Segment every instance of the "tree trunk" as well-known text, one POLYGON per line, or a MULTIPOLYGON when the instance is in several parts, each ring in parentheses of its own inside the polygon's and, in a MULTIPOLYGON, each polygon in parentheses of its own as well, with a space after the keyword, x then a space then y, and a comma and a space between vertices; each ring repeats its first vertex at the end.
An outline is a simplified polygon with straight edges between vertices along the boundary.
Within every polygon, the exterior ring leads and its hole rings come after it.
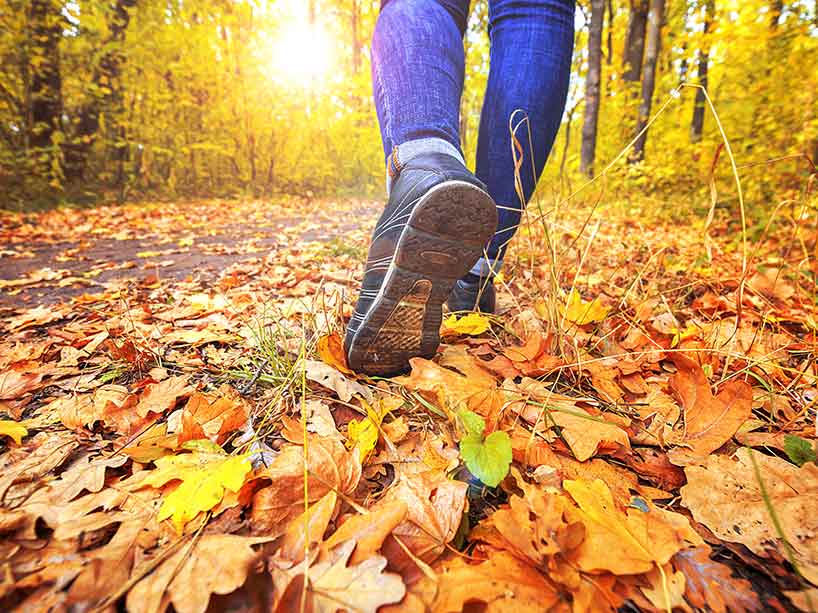
MULTIPOLYGON (((704 5, 703 46, 699 51, 698 74, 699 84, 706 89, 708 85, 709 51, 710 44, 708 38, 708 34, 711 30, 713 17, 715 12, 715 4, 714 0, 707 0, 704 5)), ((705 106, 706 100, 704 92, 700 89, 696 89, 693 114, 691 123, 690 136, 691 142, 695 143, 700 141, 702 137, 705 114, 705 106)))
POLYGON ((623 62, 623 81, 635 83, 640 81, 643 59, 648 9, 648 0, 631 0, 631 4, 623 62))
POLYGON ((651 112, 652 99, 655 87, 657 62, 661 46, 661 29, 664 18, 665 0, 650 0, 650 9, 648 19, 645 55, 642 83, 641 100, 636 131, 639 135, 636 141, 631 162, 644 160, 645 146, 647 138, 647 132, 646 128, 651 112))
POLYGON ((360 0, 352 0, 351 22, 352 40, 352 60, 353 74, 357 75, 360 69, 361 59, 361 44, 359 39, 360 6, 359 4, 360 0))
MULTIPOLYGON (((93 95, 92 100, 83 106, 79 112, 75 135, 72 142, 66 149, 66 174, 69 179, 78 180, 83 178, 91 149, 98 136, 100 125, 100 115, 107 111, 121 111, 122 95, 120 80, 121 66, 124 59, 120 50, 130 18, 128 10, 136 5, 136 0, 116 0, 108 25, 109 35, 102 46, 108 49, 101 57, 92 74, 93 91, 103 93, 93 95)), ((124 146, 116 145, 113 158, 118 162, 123 162, 126 153, 124 146)), ((110 125, 117 141, 124 132, 120 126, 110 125)))
POLYGON ((601 45, 604 10, 604 0, 591 0, 591 16, 589 28, 588 57, 588 68, 586 84, 584 120, 582 131, 581 156, 580 168, 583 173, 590 177, 593 176, 600 100, 601 65, 601 45))
POLYGON ((28 144, 33 150, 36 173, 50 177, 55 167, 55 156, 57 152, 52 139, 55 133, 59 131, 62 112, 61 77, 59 58, 59 46, 62 29, 60 8, 49 0, 31 0, 28 14, 29 40, 28 69, 30 74, 29 119, 27 123, 28 131, 28 144))

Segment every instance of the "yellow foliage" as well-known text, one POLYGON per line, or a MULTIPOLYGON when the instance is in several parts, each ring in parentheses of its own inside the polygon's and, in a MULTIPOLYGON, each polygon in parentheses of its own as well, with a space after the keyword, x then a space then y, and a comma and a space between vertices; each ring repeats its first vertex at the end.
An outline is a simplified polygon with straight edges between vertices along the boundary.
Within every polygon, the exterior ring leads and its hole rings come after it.
POLYGON ((458 319, 453 313, 442 323, 445 329, 461 334, 476 336, 484 333, 490 329, 490 319, 485 315, 478 313, 470 313, 458 319))
POLYGON ((578 325, 583 325, 604 320, 610 311, 610 307, 603 305, 598 298, 588 302, 582 300, 578 292, 574 288, 569 295, 566 306, 562 310, 565 319, 578 325))
POLYGON ((177 531, 181 533, 185 525, 199 513, 213 508, 222 500, 226 489, 236 493, 243 485, 247 474, 251 471, 251 463, 247 455, 231 456, 221 453, 197 453, 161 457, 155 461, 156 469, 149 474, 141 484, 148 486, 160 487, 171 481, 180 480, 181 484, 165 498, 158 517, 159 522, 170 517, 177 531))
POLYGON ((7 436, 14 440, 17 445, 20 445, 23 437, 28 435, 28 429, 18 422, 7 420, 0 420, 0 436, 7 436))

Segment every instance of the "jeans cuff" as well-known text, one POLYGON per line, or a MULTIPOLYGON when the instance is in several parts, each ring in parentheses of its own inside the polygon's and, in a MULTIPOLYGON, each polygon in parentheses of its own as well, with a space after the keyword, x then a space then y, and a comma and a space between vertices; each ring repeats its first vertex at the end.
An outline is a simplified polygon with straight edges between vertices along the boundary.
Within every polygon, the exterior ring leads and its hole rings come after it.
POLYGON ((481 257, 472 268, 469 272, 482 278, 493 277, 499 273, 502 267, 503 260, 481 257))
POLYGON ((392 152, 386 160, 386 190, 388 195, 391 190, 391 185, 407 162, 418 155, 432 153, 443 153, 456 158, 465 166, 465 161, 459 149, 444 139, 432 137, 407 141, 394 147, 392 152))

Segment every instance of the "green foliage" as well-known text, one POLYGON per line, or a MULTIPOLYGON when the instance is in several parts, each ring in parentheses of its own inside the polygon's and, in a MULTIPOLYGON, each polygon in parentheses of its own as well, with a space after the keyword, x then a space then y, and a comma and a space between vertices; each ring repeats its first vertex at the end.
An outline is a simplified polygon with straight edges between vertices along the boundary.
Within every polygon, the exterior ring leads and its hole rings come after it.
POLYGON ((811 442, 798 436, 787 434, 784 438, 784 450, 791 461, 799 467, 808 462, 816 463, 816 451, 811 442))
POLYGON ((510 438, 507 433, 500 431, 493 432, 484 438, 483 433, 485 426, 484 419, 472 411, 462 410, 458 415, 466 431, 460 442, 460 453, 469 471, 487 486, 496 487, 508 473, 512 458, 512 450, 510 438))

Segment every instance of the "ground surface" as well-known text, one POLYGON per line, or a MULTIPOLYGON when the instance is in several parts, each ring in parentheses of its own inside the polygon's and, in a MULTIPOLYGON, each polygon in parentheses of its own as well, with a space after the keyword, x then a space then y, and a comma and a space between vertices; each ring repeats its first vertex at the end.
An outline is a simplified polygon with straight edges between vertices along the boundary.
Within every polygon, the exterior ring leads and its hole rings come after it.
POLYGON ((657 204, 532 208, 499 281, 500 313, 447 319, 437 358, 415 361, 405 377, 375 381, 348 371, 340 348, 378 203, 281 199, 271 202, 207 201, 133 205, 0 218, 0 609, 39 610, 234 611, 615 610, 810 610, 818 580, 818 469, 816 465, 816 202, 794 197, 770 220, 759 216, 743 236, 736 211, 717 209, 713 221, 679 210, 657 213, 657 204))

